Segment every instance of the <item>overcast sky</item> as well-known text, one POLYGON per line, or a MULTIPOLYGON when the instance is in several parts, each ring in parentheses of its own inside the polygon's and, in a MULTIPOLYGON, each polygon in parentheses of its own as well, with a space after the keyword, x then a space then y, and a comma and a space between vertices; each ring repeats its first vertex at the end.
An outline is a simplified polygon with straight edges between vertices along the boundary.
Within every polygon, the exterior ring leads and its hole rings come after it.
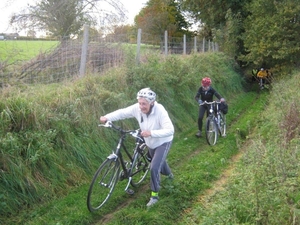
MULTIPOLYGON (((20 11, 22 8, 26 7, 27 3, 33 4, 36 0, 0 0, 0 33, 4 33, 15 32, 15 31, 9 29, 9 18, 12 13, 20 11)), ((129 19, 128 18, 128 23, 132 24, 135 16, 138 14, 142 7, 144 7, 147 0, 119 0, 124 6, 128 12, 129 12, 127 16, 129 19)))

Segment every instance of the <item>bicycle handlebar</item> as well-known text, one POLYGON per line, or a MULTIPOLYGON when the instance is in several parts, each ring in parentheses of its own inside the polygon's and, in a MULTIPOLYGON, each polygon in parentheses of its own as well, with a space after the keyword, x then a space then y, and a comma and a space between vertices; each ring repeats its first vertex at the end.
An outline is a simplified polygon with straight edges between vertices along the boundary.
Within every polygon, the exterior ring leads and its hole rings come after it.
POLYGON ((127 133, 131 135, 132 137, 137 138, 141 140, 143 140, 140 135, 141 131, 140 129, 132 130, 125 130, 120 127, 115 125, 112 121, 108 121, 104 124, 100 124, 97 126, 102 127, 111 128, 120 132, 120 133, 127 134, 127 133))
POLYGON ((209 102, 205 101, 201 103, 200 102, 199 107, 201 105, 205 105, 206 104, 211 105, 215 103, 219 104, 222 102, 220 101, 215 101, 209 102))

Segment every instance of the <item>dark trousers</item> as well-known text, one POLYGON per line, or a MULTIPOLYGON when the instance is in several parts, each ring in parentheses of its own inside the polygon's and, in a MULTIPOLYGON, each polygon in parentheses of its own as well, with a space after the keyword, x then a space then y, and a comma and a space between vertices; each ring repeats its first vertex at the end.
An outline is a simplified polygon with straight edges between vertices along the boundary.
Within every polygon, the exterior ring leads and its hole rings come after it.
POLYGON ((200 107, 199 105, 199 109, 198 122, 198 128, 201 132, 202 131, 203 121, 204 116, 205 112, 207 112, 206 116, 208 113, 208 106, 206 105, 201 105, 200 107))

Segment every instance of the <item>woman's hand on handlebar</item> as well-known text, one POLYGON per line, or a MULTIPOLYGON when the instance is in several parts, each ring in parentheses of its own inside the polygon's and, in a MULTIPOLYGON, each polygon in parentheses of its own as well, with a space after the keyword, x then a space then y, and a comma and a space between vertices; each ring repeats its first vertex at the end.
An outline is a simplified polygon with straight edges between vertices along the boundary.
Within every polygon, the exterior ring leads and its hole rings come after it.
POLYGON ((141 131, 141 136, 144 137, 150 137, 151 135, 151 131, 141 131))
POLYGON ((106 123, 107 122, 107 118, 103 116, 100 117, 100 122, 102 123, 106 123))

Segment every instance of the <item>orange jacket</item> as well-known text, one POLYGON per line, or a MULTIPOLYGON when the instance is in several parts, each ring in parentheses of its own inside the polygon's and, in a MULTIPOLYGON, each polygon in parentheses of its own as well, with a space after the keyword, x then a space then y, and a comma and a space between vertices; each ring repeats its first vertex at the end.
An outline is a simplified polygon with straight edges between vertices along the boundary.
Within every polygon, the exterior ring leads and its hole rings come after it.
POLYGON ((261 78, 265 78, 269 75, 268 74, 266 70, 261 70, 257 73, 257 77, 261 78))

